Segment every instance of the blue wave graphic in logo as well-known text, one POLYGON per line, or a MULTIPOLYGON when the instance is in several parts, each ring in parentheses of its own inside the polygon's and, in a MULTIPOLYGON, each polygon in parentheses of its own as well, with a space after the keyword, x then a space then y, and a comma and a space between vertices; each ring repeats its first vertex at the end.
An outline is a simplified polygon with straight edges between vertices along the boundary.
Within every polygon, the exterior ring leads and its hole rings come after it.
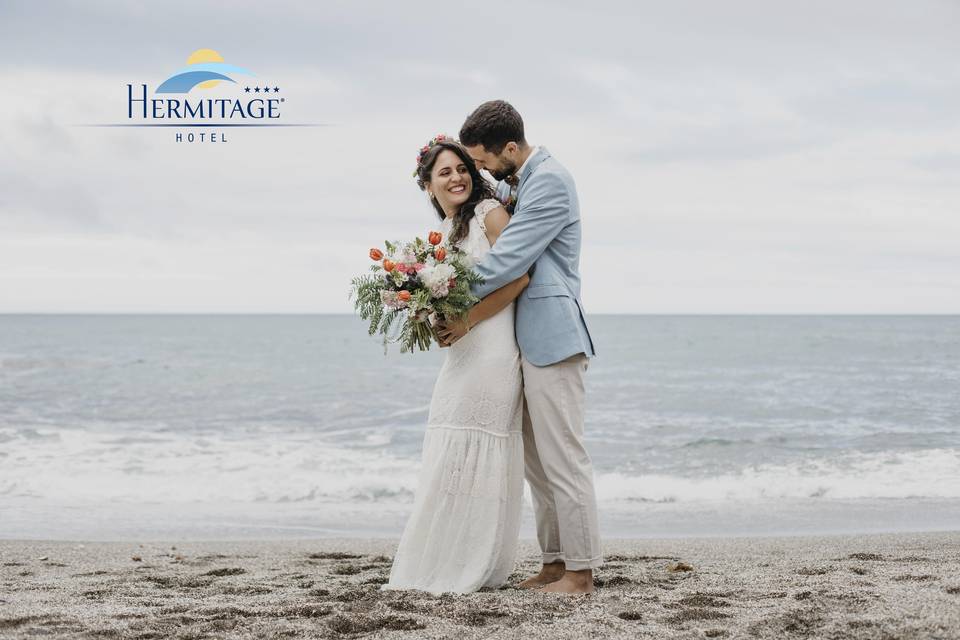
POLYGON ((253 72, 239 66, 218 62, 193 63, 178 70, 157 88, 156 93, 187 93, 198 84, 211 80, 223 80, 236 83, 225 73, 237 73, 246 75, 255 76, 253 72))

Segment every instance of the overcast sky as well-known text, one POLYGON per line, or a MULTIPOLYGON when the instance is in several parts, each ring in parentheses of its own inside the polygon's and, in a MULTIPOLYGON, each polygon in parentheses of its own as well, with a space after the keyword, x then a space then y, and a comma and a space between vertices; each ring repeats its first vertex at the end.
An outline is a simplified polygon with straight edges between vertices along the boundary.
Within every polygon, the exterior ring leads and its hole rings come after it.
POLYGON ((384 240, 424 234, 439 223, 411 176, 417 148, 439 131, 456 135, 465 116, 485 99, 505 98, 522 112, 530 142, 544 145, 571 171, 578 185, 583 223, 583 300, 590 313, 960 313, 960 1, 687 2, 220 2, 43 2, 2 0, 0 13, 0 312, 348 312, 348 279, 368 267, 367 248, 384 240), (151 92, 199 48, 210 48, 283 91, 282 122, 326 123, 325 128, 227 129, 227 144, 177 144, 170 129, 76 127, 84 123, 122 122, 126 116, 126 84, 146 83, 151 92))

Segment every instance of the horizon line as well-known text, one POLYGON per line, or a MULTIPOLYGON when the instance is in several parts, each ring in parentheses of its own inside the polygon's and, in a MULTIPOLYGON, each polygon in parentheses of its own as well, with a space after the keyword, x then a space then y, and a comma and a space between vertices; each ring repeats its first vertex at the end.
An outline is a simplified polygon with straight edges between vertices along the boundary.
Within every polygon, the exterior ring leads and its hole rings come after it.
MULTIPOLYGON (((355 312, 285 311, 274 312, 268 311, 53 311, 0 311, 0 316, 30 315, 65 316, 165 316, 179 315, 186 316, 258 316, 355 316, 355 312)), ((959 317, 960 312, 918 312, 914 313, 896 312, 880 312, 876 313, 864 312, 599 312, 585 314, 589 316, 711 316, 734 317, 752 316, 765 317, 793 316, 826 317, 846 316, 857 317, 959 317)))

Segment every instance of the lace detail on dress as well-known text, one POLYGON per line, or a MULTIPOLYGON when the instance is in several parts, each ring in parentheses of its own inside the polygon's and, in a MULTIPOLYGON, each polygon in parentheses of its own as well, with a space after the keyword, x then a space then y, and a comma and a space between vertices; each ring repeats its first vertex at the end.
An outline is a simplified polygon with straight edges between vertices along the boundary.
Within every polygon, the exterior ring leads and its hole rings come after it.
POLYGON ((492 210, 502 205, 498 200, 492 198, 486 199, 477 204, 475 208, 475 217, 481 230, 486 232, 485 219, 486 215, 492 210))

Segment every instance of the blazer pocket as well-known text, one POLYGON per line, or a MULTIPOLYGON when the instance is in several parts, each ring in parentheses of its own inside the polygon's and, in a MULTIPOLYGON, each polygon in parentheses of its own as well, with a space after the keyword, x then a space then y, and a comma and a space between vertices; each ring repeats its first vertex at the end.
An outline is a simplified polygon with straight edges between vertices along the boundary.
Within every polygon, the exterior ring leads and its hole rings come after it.
POLYGON ((528 286, 526 292, 528 298, 538 298, 556 296, 563 296, 570 297, 570 294, 564 286, 559 284, 540 284, 538 285, 528 286))

